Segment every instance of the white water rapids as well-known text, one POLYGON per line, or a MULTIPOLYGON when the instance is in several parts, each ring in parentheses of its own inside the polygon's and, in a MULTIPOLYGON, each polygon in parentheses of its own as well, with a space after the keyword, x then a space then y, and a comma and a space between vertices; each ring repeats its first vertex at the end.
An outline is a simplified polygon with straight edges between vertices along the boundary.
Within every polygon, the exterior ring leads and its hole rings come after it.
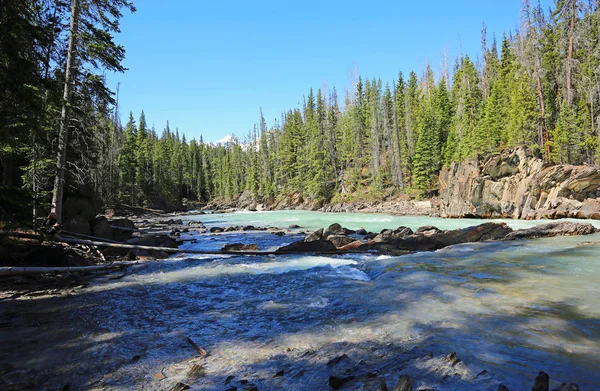
MULTIPOLYGON (((57 389, 68 383, 72 389, 163 389, 180 364, 196 353, 185 338, 189 336, 211 354, 203 364, 205 373, 191 385, 193 390, 225 390, 227 376, 250 379, 261 391, 270 389, 329 390, 325 368, 315 366, 322 346, 332 346, 358 361, 369 346, 368 365, 389 364, 394 353, 411 351, 430 352, 435 356, 456 352, 470 370, 461 383, 439 378, 424 364, 415 364, 397 372, 411 374, 417 387, 432 387, 439 390, 495 390, 501 381, 512 390, 528 390, 540 369, 551 374, 551 390, 564 381, 578 382, 582 390, 600 390, 600 235, 519 241, 465 244, 437 251, 394 257, 372 255, 247 257, 237 256, 184 256, 137 266, 120 280, 103 277, 65 297, 4 301, 1 321, 11 325, 0 328, 0 364, 32 370, 45 381, 48 389, 57 389), (485 369, 489 372, 488 382, 476 383, 473 376, 485 369), (273 377, 279 369, 285 369, 285 377, 273 377), (159 381, 153 376, 160 372, 168 378, 159 381)), ((202 220, 207 226, 239 224, 286 227, 293 223, 312 230, 335 222, 352 229, 362 227, 374 231, 406 225, 414 229, 422 225, 435 225, 443 229, 471 226, 483 221, 356 214, 331 214, 289 211, 190 216, 186 220, 202 220)), ((266 232, 238 233, 198 236, 198 243, 185 243, 190 248, 218 249, 227 242, 257 243, 262 250, 296 241, 303 236, 294 234, 279 237, 266 232)), ((540 222, 508 221, 515 228, 530 226, 540 222)))

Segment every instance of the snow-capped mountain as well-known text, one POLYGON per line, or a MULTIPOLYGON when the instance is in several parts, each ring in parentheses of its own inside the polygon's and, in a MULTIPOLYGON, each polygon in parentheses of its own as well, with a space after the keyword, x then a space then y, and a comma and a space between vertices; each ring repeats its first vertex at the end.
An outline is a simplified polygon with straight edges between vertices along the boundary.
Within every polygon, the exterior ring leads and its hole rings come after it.
POLYGON ((212 146, 226 146, 231 143, 235 143, 237 142, 235 138, 234 137, 230 135, 227 135, 221 139, 216 141, 217 142, 210 142, 209 144, 212 146))

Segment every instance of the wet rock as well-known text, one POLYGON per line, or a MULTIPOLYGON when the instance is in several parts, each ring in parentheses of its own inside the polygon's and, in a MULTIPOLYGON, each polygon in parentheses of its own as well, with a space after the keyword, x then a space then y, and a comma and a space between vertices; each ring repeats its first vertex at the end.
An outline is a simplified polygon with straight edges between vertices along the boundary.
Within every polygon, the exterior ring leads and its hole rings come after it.
POLYGON ((291 229, 295 229, 302 228, 298 225, 294 224, 291 225, 290 224, 288 228, 291 229))
POLYGON ((453 352, 446 357, 446 361, 450 362, 453 366, 461 362, 461 360, 455 352, 453 352))
POLYGON ((243 231, 249 231, 257 229, 252 225, 247 225, 242 228, 243 231))
POLYGON ((337 249, 334 244, 329 241, 323 240, 316 240, 308 242, 304 241, 298 241, 282 247, 276 250, 276 252, 321 252, 336 251, 337 249))
POLYGON ((336 248, 339 248, 347 245, 355 241, 351 238, 345 235, 331 235, 327 237, 327 240, 333 243, 336 248))
POLYGON ((350 251, 358 248, 364 244, 359 240, 355 240, 357 241, 352 241, 352 242, 346 245, 339 247, 338 250, 343 251, 350 251))
POLYGON ((285 234, 285 232, 283 231, 273 231, 272 234, 278 236, 284 236, 285 234))
POLYGON ((345 231, 343 227, 339 224, 337 223, 333 223, 335 224, 331 224, 325 231, 324 230, 323 237, 327 237, 331 235, 345 235, 345 231))
POLYGON ((402 237, 411 235, 414 233, 412 229, 408 227, 404 226, 401 226, 394 230, 394 236, 397 236, 402 237))
POLYGON ((367 231, 362 227, 360 228, 354 232, 356 233, 354 234, 361 235, 367 235, 367 231))
POLYGON ((275 373, 276 374, 272 377, 280 377, 284 376, 285 372, 283 369, 275 373))
POLYGON ((224 229, 224 232, 230 232, 237 231, 238 229, 237 227, 233 226, 229 226, 224 229))
POLYGON ((549 376, 546 372, 540 371, 538 375, 535 379, 534 384, 532 388, 532 391, 549 391, 549 376))
POLYGON ((385 381, 385 380, 382 379, 378 388, 377 387, 377 391, 388 391, 387 385, 385 381))
POLYGON ((329 376, 329 381, 328 383, 331 388, 335 390, 340 388, 345 384, 355 379, 355 377, 353 376, 343 377, 333 376, 329 376))
POLYGON ((324 237, 323 232, 323 228, 320 229, 315 231, 308 235, 304 240, 306 242, 320 241, 323 240, 324 237))
POLYGON ((164 220, 158 221, 159 224, 166 225, 183 225, 183 221, 180 219, 167 219, 169 220, 164 220))
POLYGON ((580 389, 578 385, 574 383, 570 382, 566 382, 566 383, 561 384, 561 386, 554 390, 552 391, 579 391, 580 389))
POLYGON ((539 225, 526 229, 522 229, 511 232, 505 238, 506 240, 539 238, 543 237, 564 236, 586 235, 597 232, 597 229, 591 224, 567 222, 554 222, 546 224, 539 225))
POLYGON ((389 229, 383 229, 379 234, 372 238, 373 241, 377 243, 387 242, 393 239, 393 231, 389 229))
POLYGON ((387 385, 384 379, 380 379, 376 377, 371 378, 367 377, 360 388, 357 389, 360 391, 388 391, 387 385))
POLYGON ((232 244, 228 244, 222 247, 220 251, 226 252, 231 251, 258 251, 259 249, 257 245, 255 244, 250 244, 246 245, 242 243, 234 243, 232 244))
POLYGON ((499 240, 503 238, 513 230, 504 223, 490 223, 492 222, 456 230, 442 231, 429 230, 400 238, 395 237, 391 234, 386 234, 390 239, 380 242, 372 242, 365 245, 361 250, 366 250, 370 249, 392 254, 397 255, 403 251, 434 251, 452 245, 471 242, 476 242, 488 240, 499 240))
POLYGON ((364 237, 365 240, 372 240, 376 237, 377 237, 378 234, 374 233, 367 233, 364 237))
POLYGON ((220 233, 224 231, 225 230, 221 227, 211 227, 209 231, 212 233, 220 233))
POLYGON ((402 375, 398 380, 393 390, 394 391, 413 391, 413 382, 411 378, 407 375, 402 375))
POLYGON ((188 390, 190 389, 190 385, 187 384, 182 382, 178 382, 169 390, 172 391, 183 391, 188 390))
MULTIPOLYGON (((430 225, 426 225, 428 226, 423 226, 419 227, 415 233, 421 233, 433 231, 434 232, 440 232, 440 231, 437 227, 430 225)), ((403 228, 405 228, 404 226, 403 228)))
POLYGON ((330 367, 336 366, 338 365, 348 363, 353 361, 345 354, 341 354, 343 355, 334 358, 328 361, 327 366, 330 367))

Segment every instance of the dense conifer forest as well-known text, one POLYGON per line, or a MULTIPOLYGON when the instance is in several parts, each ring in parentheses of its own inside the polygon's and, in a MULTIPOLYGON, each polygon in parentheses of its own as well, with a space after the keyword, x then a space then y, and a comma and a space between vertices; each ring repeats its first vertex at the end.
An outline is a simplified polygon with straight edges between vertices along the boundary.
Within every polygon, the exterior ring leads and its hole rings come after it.
POLYGON ((549 11, 523 0, 519 30, 498 37, 481 28, 481 53, 461 56, 436 74, 431 64, 392 80, 357 76, 346 91, 309 89, 301 107, 290 108, 271 124, 260 114, 256 125, 235 140, 218 146, 188 138, 168 124, 161 131, 147 125, 143 112, 120 120, 116 96, 102 75, 106 70, 125 71, 121 63, 126 50, 113 42, 123 10, 134 10, 132 4, 124 0, 5 0, 0 5, 0 211, 4 219, 31 221, 31 216, 46 216, 62 182, 67 194, 89 188, 106 204, 152 205, 158 201, 232 199, 246 191, 259 201, 294 195, 320 203, 346 200, 379 199, 393 195, 424 197, 437 193, 439 169, 452 162, 494 153, 504 148, 525 144, 550 163, 597 164, 600 160, 600 12, 598 1, 557 0, 549 11))

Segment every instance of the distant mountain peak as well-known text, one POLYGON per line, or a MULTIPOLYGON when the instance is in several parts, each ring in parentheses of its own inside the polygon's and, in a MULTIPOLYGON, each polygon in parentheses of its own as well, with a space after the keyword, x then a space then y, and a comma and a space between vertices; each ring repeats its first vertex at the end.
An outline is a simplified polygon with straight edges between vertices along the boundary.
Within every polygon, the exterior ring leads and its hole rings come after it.
POLYGON ((226 146, 231 143, 235 143, 237 142, 235 138, 231 135, 226 135, 226 136, 214 142, 210 142, 209 144, 213 146, 226 146))

